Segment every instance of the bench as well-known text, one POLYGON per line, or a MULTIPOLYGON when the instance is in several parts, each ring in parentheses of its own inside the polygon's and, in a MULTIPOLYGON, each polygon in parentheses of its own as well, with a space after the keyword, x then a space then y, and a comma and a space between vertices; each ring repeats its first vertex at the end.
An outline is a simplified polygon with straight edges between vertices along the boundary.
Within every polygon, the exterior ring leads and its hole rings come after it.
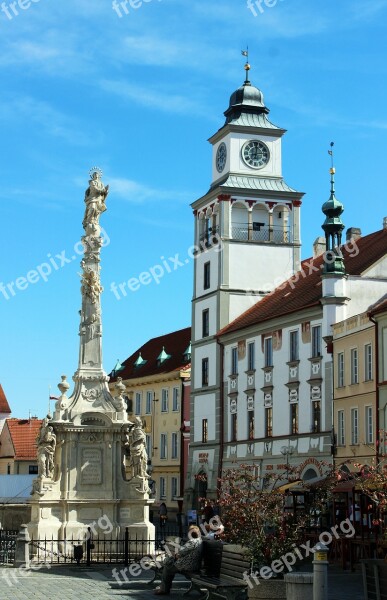
MULTIPOLYGON (((221 541, 207 540, 203 540, 202 549, 202 564, 199 572, 180 572, 191 584, 188 590, 184 592, 184 596, 188 595, 191 591, 195 590, 200 591, 198 587, 193 584, 193 578, 196 577, 205 576, 214 578, 219 577, 220 573, 222 556, 223 545, 221 541)), ((163 567, 162 563, 155 562, 151 568, 154 572, 153 579, 148 582, 148 586, 152 584, 156 581, 161 579, 162 571, 163 567)))
POLYGON ((244 574, 250 571, 250 562, 246 556, 245 551, 239 546, 229 544, 225 544, 223 547, 219 576, 212 576, 207 574, 193 575, 191 582, 191 589, 200 590, 205 587, 206 593, 202 600, 209 600, 217 596, 225 597, 228 600, 243 600, 247 598, 247 582, 244 578, 244 574))

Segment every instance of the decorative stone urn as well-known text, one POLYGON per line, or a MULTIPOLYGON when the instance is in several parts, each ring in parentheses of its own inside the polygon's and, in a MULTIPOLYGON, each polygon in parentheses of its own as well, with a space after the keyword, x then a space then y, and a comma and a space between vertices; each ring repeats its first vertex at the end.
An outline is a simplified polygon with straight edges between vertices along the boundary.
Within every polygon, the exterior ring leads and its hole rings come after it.
POLYGON ((282 579, 261 579, 260 577, 258 586, 252 579, 253 588, 248 588, 248 599, 271 600, 286 600, 286 582, 282 579))

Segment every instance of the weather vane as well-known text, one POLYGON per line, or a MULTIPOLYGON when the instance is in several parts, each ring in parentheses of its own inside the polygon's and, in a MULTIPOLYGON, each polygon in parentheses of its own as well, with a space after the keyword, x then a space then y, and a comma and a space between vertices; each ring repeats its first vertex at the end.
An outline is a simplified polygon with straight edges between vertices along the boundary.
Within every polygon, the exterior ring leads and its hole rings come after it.
POLYGON ((249 49, 247 45, 247 49, 241 51, 242 55, 242 56, 246 57, 246 62, 244 68, 246 72, 246 75, 245 84, 247 84, 249 83, 248 74, 251 67, 250 68, 249 59, 249 49))
POLYGON ((335 143, 333 142, 330 143, 331 150, 328 150, 328 154, 331 156, 331 173, 333 173, 335 172, 334 161, 334 152, 333 150, 335 143))

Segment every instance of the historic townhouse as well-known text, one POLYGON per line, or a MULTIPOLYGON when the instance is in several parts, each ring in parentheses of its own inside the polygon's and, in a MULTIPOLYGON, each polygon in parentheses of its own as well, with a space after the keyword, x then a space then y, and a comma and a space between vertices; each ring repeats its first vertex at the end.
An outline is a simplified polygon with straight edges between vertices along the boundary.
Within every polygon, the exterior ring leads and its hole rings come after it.
POLYGON ((336 199, 334 184, 335 169, 331 168, 331 196, 323 206, 325 239, 316 241, 314 258, 300 263, 300 215, 302 194, 289 187, 282 177, 281 144, 285 131, 270 122, 262 93, 248 82, 249 65, 246 65, 246 82, 231 96, 224 126, 209 140, 213 147, 212 162, 212 183, 208 192, 194 203, 195 241, 198 250, 195 262, 192 328, 192 385, 190 458, 185 493, 187 509, 197 507, 200 496, 216 497, 217 478, 223 468, 240 461, 254 463, 265 472, 281 469, 287 461, 301 465, 303 478, 310 479, 320 475, 319 460, 331 461, 334 443, 333 420, 332 325, 364 312, 387 291, 387 228, 362 238, 354 228, 348 230, 346 243, 341 252, 343 226, 341 219, 343 205, 336 199))
POLYGON ((369 465, 375 459, 377 447, 376 414, 375 342, 375 326, 367 313, 362 313, 333 325, 334 405, 334 453, 336 465, 354 472, 360 470, 354 464, 369 465))
MULTIPOLYGON (((371 308, 369 315, 371 320, 375 323, 376 331, 375 369, 376 389, 376 401, 375 440, 380 441, 377 445, 377 458, 387 455, 387 294, 381 301, 371 308), (379 440, 377 437, 379 431, 379 440)), ((387 219, 385 225, 387 228, 387 219)))
POLYGON ((146 343, 121 364, 117 364, 111 375, 110 390, 114 396, 116 379, 120 376, 127 388, 128 416, 131 422, 136 417, 141 417, 144 423, 147 440, 147 451, 150 462, 149 473, 154 484, 154 491, 156 502, 154 511, 162 501, 166 503, 169 512, 178 512, 178 500, 183 494, 183 484, 187 468, 190 427, 189 416, 191 359, 191 328, 186 328, 151 340, 146 343))

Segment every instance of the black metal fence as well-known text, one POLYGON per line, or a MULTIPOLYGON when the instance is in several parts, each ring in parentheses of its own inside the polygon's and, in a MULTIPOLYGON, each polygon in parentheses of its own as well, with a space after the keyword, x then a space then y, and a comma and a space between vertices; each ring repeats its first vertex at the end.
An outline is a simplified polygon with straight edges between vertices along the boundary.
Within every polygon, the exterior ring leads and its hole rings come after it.
POLYGON ((14 562, 15 554, 16 538, 18 534, 18 530, 0 530, 0 564, 11 564, 14 562))
POLYGON ((138 562, 145 557, 157 558, 164 549, 165 541, 175 540, 177 544, 180 540, 184 541, 175 527, 164 527, 156 532, 156 536, 145 539, 139 536, 131 536, 128 527, 123 534, 116 537, 110 537, 106 535, 93 535, 90 529, 88 535, 86 534, 84 539, 77 539, 73 538, 68 540, 51 538, 39 539, 32 538, 29 543, 30 553, 30 558, 34 563, 51 565, 70 564, 85 564, 89 566, 93 564, 122 564, 126 566, 138 562))

